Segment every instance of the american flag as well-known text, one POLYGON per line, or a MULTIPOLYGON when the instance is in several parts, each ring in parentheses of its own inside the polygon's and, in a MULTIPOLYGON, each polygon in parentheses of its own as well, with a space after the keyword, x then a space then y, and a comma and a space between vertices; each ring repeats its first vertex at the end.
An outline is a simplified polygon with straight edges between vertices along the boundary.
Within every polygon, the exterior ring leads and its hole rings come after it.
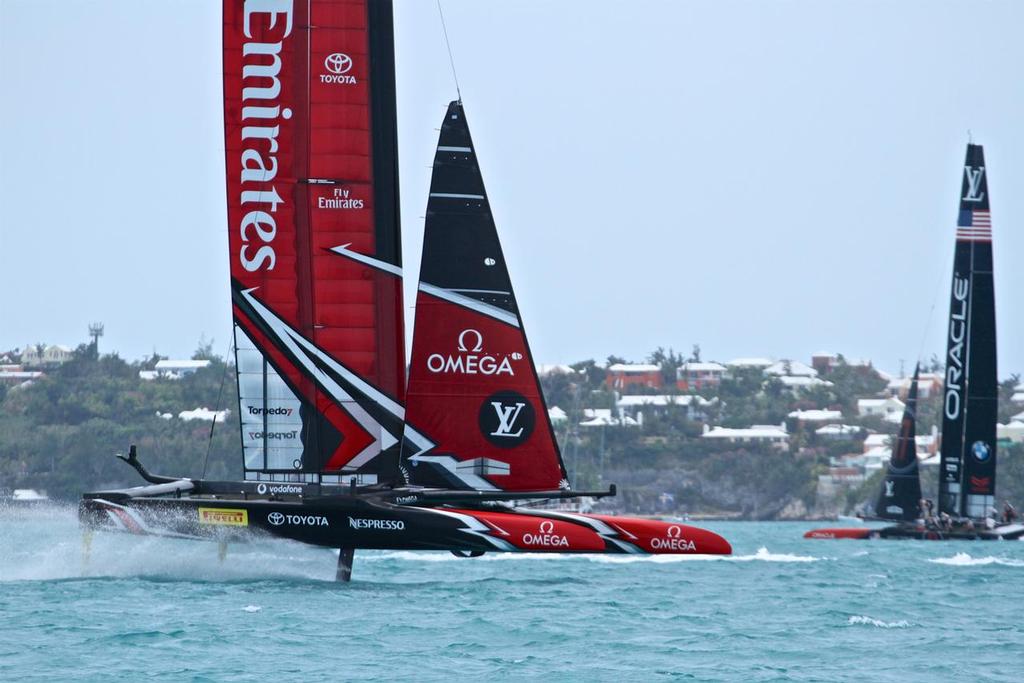
POLYGON ((975 210, 962 210, 958 219, 957 238, 964 241, 991 241, 991 217, 989 211, 975 210))

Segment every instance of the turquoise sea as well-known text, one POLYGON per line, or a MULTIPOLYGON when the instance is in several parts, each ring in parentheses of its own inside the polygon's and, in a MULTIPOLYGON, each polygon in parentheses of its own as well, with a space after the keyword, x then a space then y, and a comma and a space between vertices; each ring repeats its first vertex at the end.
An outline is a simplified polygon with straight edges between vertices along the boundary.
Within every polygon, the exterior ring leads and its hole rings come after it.
POLYGON ((659 680, 758 681, 1024 681, 1024 542, 811 541, 800 538, 811 523, 706 523, 732 541, 736 555, 725 559, 664 557, 497 555, 465 560, 447 554, 373 551, 357 552, 354 579, 348 586, 332 583, 336 553, 276 540, 234 545, 221 564, 215 544, 97 534, 86 565, 74 509, 55 507, 30 511, 0 511, 0 681, 245 681, 456 680, 636 681, 659 680))

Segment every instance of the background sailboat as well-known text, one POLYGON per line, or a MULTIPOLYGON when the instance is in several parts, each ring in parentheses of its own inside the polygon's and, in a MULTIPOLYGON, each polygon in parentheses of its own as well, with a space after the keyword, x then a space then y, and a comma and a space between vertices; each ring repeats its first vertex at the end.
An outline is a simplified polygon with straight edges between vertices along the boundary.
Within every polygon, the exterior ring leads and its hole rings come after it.
POLYGON ((992 539, 1024 537, 1024 524, 997 524, 995 507, 997 391, 995 307, 994 300, 991 217, 983 146, 968 143, 959 205, 949 318, 942 409, 942 433, 938 499, 938 511, 943 521, 922 519, 920 483, 913 445, 918 370, 915 374, 901 426, 876 507, 876 517, 900 522, 893 526, 880 529, 819 529, 806 532, 805 538, 861 538, 992 539))

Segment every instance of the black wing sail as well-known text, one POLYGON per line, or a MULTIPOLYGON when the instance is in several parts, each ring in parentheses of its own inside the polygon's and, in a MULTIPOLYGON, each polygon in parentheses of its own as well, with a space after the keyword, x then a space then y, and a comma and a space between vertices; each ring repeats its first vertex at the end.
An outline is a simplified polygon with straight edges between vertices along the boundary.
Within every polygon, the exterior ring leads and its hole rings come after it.
POLYGON ((954 516, 983 517, 994 503, 996 464, 997 370, 991 221, 987 175, 982 146, 969 144, 964 169, 956 239, 946 362, 940 475, 939 510, 954 516))
POLYGON ((921 488, 916 448, 916 412, 919 368, 915 368, 902 419, 900 431, 894 442, 882 489, 875 507, 877 516, 885 519, 902 520, 914 520, 920 517, 921 488))

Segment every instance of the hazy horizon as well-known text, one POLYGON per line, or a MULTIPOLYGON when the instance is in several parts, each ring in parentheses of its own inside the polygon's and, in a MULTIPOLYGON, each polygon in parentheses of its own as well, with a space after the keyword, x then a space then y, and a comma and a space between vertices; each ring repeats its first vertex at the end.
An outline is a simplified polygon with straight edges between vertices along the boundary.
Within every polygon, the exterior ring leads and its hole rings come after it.
MULTIPOLYGON (((959 186, 968 131, 986 150, 993 219, 1000 378, 1024 371, 1024 316, 1021 311, 1024 198, 1012 190, 1024 183, 1024 101, 1015 67, 1024 62, 1024 3, 1005 2, 639 2, 443 2, 467 116, 535 357, 539 363, 565 363, 615 354, 638 362, 659 345, 686 354, 698 343, 705 359, 763 356, 807 361, 819 349, 870 360, 888 373, 943 352, 959 186)), ((229 350, 230 332, 218 3, 68 3, 3 0, 0 4, 0 124, 9 134, 0 162, 0 350, 36 342, 81 344, 92 321, 106 323, 102 346, 133 360, 153 353, 186 358, 204 334, 219 355, 229 350)), ((401 193, 408 327, 418 271, 422 219, 440 116, 455 90, 435 3, 395 0, 401 193)))

